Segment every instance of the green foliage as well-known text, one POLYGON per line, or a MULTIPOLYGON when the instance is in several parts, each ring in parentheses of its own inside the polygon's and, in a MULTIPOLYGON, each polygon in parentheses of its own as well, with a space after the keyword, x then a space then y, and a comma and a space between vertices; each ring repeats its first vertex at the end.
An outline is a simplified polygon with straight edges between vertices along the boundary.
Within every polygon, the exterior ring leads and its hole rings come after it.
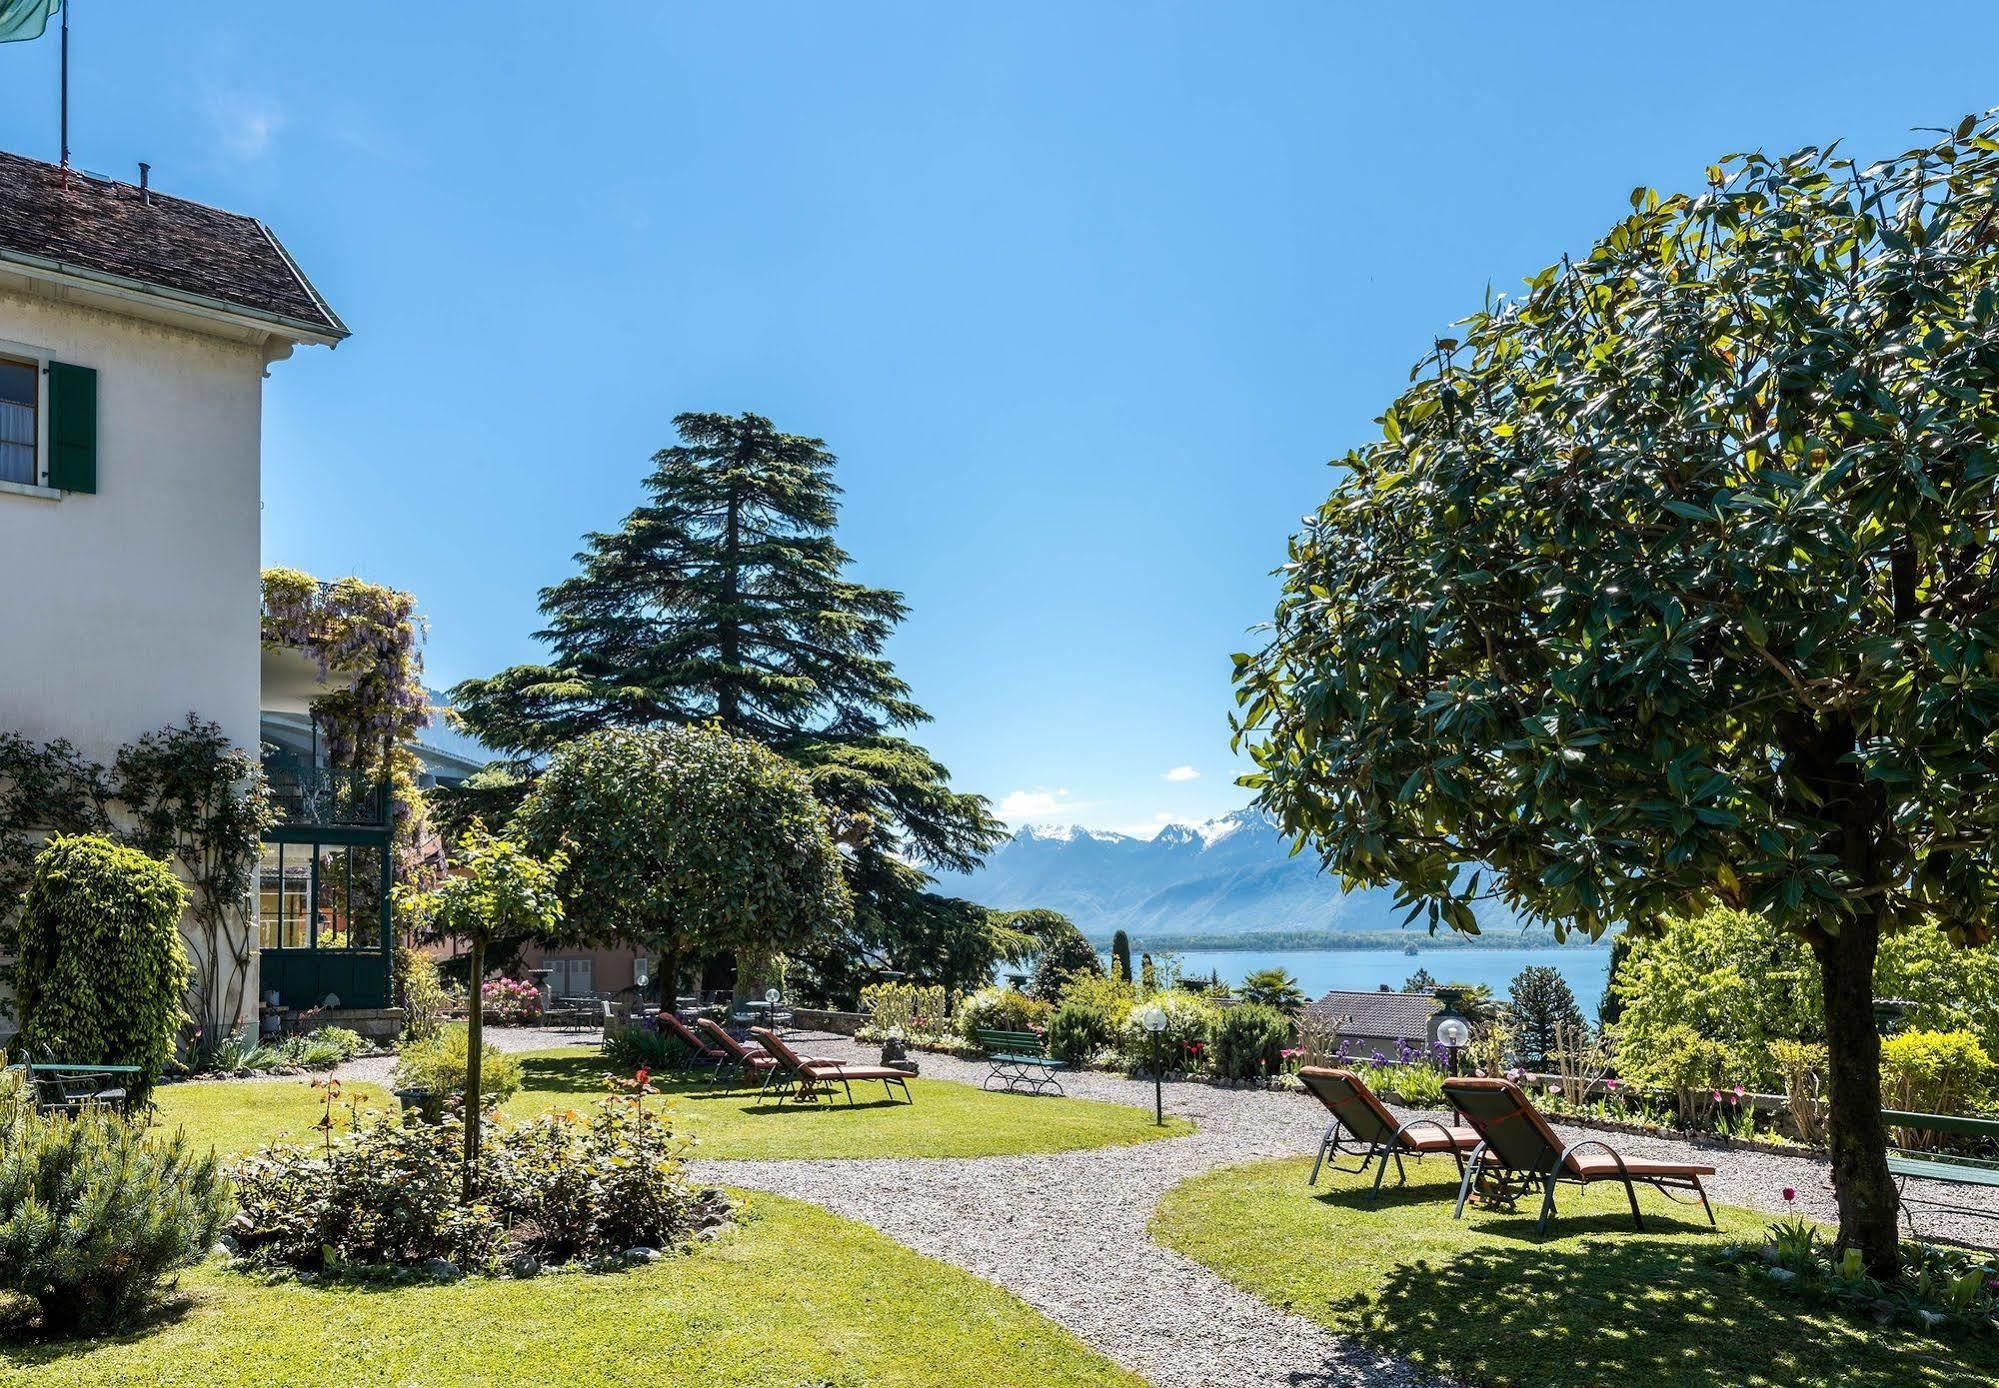
POLYGON ((91 836, 57 836, 37 856, 16 939, 18 1040, 29 1055, 73 1063, 115 1063, 141 1066, 140 1091, 148 1091, 172 1056, 183 1023, 190 970, 179 926, 189 895, 171 869, 141 852, 91 836))
POLYGON ((260 858, 262 833, 276 820, 257 757, 233 744, 218 724, 190 715, 185 724, 146 735, 117 753, 118 796, 133 816, 130 842, 147 854, 174 864, 191 888, 194 1002, 202 1050, 235 1027, 243 1012, 252 944, 245 911, 260 858))
POLYGON ((493 1159, 486 1177, 486 1198, 504 1212, 512 1227, 532 1229, 534 1253, 557 1261, 591 1252, 618 1252, 635 1247, 669 1247, 688 1235, 701 1200, 699 1188, 686 1176, 682 1160, 688 1143, 675 1135, 665 1112, 645 1104, 645 1086, 635 1086, 628 1096, 612 1097, 595 1104, 587 1117, 548 1113, 505 1131, 492 1147, 493 1159))
POLYGON ((1723 1040, 1704 1034, 1681 1022, 1657 1029, 1643 1055, 1628 1055, 1621 1067, 1622 1076, 1638 1086, 1671 1090, 1682 1123, 1694 1124, 1713 1114, 1715 1093, 1734 1090, 1743 1067, 1740 1055, 1723 1040))
POLYGON ((643 1068, 664 1072, 682 1066, 690 1057, 686 1044, 675 1035, 648 1025, 635 1024, 606 1030, 600 1052, 605 1065, 618 1072, 631 1073, 643 1068))
POLYGON ((959 1036, 975 1043, 977 1030, 1024 1032, 1042 1029, 1053 1012, 1048 1003, 1010 988, 993 985, 978 990, 966 996, 960 1004, 956 1023, 959 1036))
POLYGON ((1826 1049, 1823 1045, 1780 1039, 1768 1043, 1767 1051, 1778 1076, 1796 1134, 1801 1141, 1814 1144, 1823 1138, 1823 1090, 1828 1061, 1826 1049))
POLYGON ((1130 983, 1134 981, 1130 943, 1127 933, 1121 928, 1114 932, 1111 946, 1112 976, 1119 981, 1130 983))
POLYGON ((1052 1004, 1058 1002, 1072 982, 1080 978, 1102 976, 1103 970, 1097 952, 1067 917, 1047 909, 1004 913, 1001 922, 1005 927, 1031 936, 1037 944, 1037 963, 1032 985, 1035 996, 1052 1004))
POLYGON ((1283 1068, 1282 1051, 1291 1044, 1293 1029, 1291 1016, 1275 1007, 1257 1002, 1248 1002, 1222 1010, 1213 1024, 1209 1058, 1213 1073, 1222 1078, 1240 1080, 1260 1078, 1280 1074, 1283 1068))
POLYGON ((547 854, 568 850, 560 882, 572 939, 639 944, 665 958, 693 948, 705 953, 781 950, 844 925, 852 910, 823 812, 797 769, 762 746, 709 727, 677 727, 643 731, 604 731, 562 746, 523 805, 514 826, 531 849, 547 854))
POLYGON ((1181 990, 1169 989, 1138 1000, 1126 1015, 1119 1040, 1120 1053, 1127 1070, 1149 1072, 1154 1052, 1152 1035, 1143 1026, 1145 1013, 1156 1006, 1165 1016, 1166 1028, 1158 1036, 1157 1051, 1161 1063, 1169 1070, 1197 1071, 1202 1068, 1220 1009, 1206 998, 1181 990))
POLYGON ((1064 999, 1048 1021, 1045 1039, 1049 1052, 1071 1066, 1086 1066, 1111 1047, 1118 1033, 1120 1022, 1118 1014, 1100 998, 1073 995, 1064 999))
POLYGON ((1370 1083, 1379 1093, 1391 1096, 1405 1106, 1420 1109, 1436 1109, 1445 1107, 1443 1086, 1444 1072, 1432 1065, 1421 1063, 1403 1063, 1380 1068, 1370 1076, 1370 1083))
POLYGON ((42 745, 11 731, 0 731, 0 956, 12 953, 9 939, 31 879, 34 859, 46 834, 114 836, 110 809, 113 793, 103 767, 83 757, 73 744, 62 738, 42 745))
POLYGON ((1427 968, 1419 966, 1416 972, 1407 978, 1401 990, 1405 993, 1415 993, 1433 991, 1437 985, 1437 981, 1427 968))
MULTIPOLYGON (((462 1097, 466 1091, 470 1047, 468 1026, 458 1024, 446 1026, 431 1039, 405 1046, 400 1053, 394 1073, 394 1083, 399 1089, 421 1090, 438 1095, 462 1097)), ((519 1059, 484 1042, 481 1049, 481 1105, 489 1108, 505 1102, 521 1090, 522 1074, 519 1059)))
POLYGON ((450 998, 442 982, 435 962, 423 951, 411 945, 399 945, 395 953, 395 974, 404 1015, 402 1039, 405 1043, 422 1042, 434 1037, 442 1030, 449 1012, 450 998))
POLYGON ((1981 1102, 1989 1091, 1993 1076, 1991 1056, 1971 1033, 1962 1030, 1949 1032, 1911 1031, 1888 1037, 1882 1044, 1883 1101, 1896 1110, 1948 1114, 1964 1113, 1981 1102))
POLYGON ((950 1008, 945 988, 906 983, 878 983, 862 989, 859 1005, 870 1016, 869 1027, 872 1034, 879 1037, 895 1034, 905 1038, 942 1036, 950 1027, 950 1008))
POLYGON ((242 1213, 235 1231, 246 1256, 261 1265, 317 1268, 355 1264, 413 1264, 443 1257, 466 1270, 489 1270, 505 1246, 506 1229, 500 1212, 487 1203, 462 1199, 460 1149, 463 1142, 461 1120, 455 1113, 435 1124, 366 1110, 351 1115, 351 1131, 334 1132, 340 1116, 336 1090, 329 1106, 329 1127, 320 1143, 310 1146, 274 1145, 234 1165, 230 1172, 242 1213))
MULTIPOLYGON (((1758 1089, 1783 1084, 1785 1068, 1775 1053, 1778 1042, 1823 1043, 1825 1034, 1820 974, 1805 942, 1766 917, 1723 909, 1688 918, 1668 918, 1655 935, 1631 939, 1627 954, 1609 983, 1623 1016, 1618 1035, 1621 1063, 1643 1063, 1657 1047, 1657 1034, 1680 1024, 1724 1041, 1739 1057, 1742 1071, 1732 1079, 1758 1089)), ((1939 930, 1903 932, 1884 941, 1874 975, 1874 994, 1914 999, 1909 1025, 1919 1030, 1971 1030, 1990 1053, 1999 1047, 1999 946, 1956 948, 1939 930)))
POLYGON ((39 1303, 43 1333, 54 1335, 129 1329, 153 1304, 167 1275, 201 1260, 217 1239, 228 1214, 228 1194, 212 1153, 179 1131, 154 1139, 144 1122, 98 1106, 77 1115, 37 1116, 19 1089, 0 1097, 0 1289, 26 1296, 39 1303))
POLYGON ((1293 1016, 1307 1005, 1308 1000, 1296 979, 1289 971, 1276 967, 1251 972, 1245 976, 1240 991, 1244 1002, 1272 1007, 1293 1016))
POLYGON ((1549 1071, 1565 1037, 1578 1037, 1588 1032, 1583 1015, 1571 989, 1558 970, 1550 966, 1528 966, 1511 981, 1510 992, 1514 1046, 1519 1065, 1538 1072, 1549 1071))

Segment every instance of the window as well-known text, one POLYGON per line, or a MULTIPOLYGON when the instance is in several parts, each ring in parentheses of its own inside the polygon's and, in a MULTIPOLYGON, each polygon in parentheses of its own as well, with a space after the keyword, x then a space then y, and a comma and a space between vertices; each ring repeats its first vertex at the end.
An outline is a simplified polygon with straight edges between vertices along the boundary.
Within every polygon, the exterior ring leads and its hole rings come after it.
POLYGON ((0 482, 36 485, 42 480, 37 465, 39 370, 35 363, 0 357, 0 482))
POLYGON ((549 983, 552 996, 558 999, 569 998, 587 998, 594 995, 594 958, 557 958, 543 961, 550 971, 549 983))

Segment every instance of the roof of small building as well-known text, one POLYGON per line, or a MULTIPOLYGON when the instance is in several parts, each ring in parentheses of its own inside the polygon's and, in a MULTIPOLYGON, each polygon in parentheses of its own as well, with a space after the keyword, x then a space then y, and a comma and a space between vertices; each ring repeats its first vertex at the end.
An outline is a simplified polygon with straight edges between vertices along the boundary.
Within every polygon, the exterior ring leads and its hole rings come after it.
POLYGON ((1327 993, 1309 1006, 1308 1010, 1328 1022, 1339 1022, 1341 1032, 1357 1036, 1427 1040, 1429 1018, 1442 1007, 1437 998, 1429 993, 1335 991, 1327 993))
POLYGON ((0 151, 0 261, 69 273, 81 279, 130 283, 302 329, 319 338, 342 339, 349 333, 268 228, 255 219, 131 185, 0 151))

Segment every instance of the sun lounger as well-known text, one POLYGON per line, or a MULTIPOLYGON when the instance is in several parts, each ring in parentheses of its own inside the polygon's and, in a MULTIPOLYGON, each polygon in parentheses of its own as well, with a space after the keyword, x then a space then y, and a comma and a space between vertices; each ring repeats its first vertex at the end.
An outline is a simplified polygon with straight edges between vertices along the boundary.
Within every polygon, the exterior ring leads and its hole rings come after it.
POLYGON ((697 1018, 697 1026, 711 1046, 726 1053, 728 1060, 717 1066, 716 1078, 732 1067, 745 1079, 763 1076, 778 1064, 773 1056, 764 1051, 751 1051, 710 1017, 697 1018))
POLYGON ((663 1033, 678 1040, 688 1054, 687 1065, 712 1066, 716 1075, 733 1060, 730 1053, 715 1046, 691 1030, 673 1012, 662 1010, 654 1020, 663 1033))
POLYGON ((1308 1066, 1298 1072, 1301 1083, 1333 1116, 1325 1133, 1308 1184, 1315 1185, 1323 1163, 1331 1156, 1335 1170, 1364 1175, 1370 1163, 1379 1162, 1372 1191, 1378 1196, 1391 1158, 1395 1162, 1399 1183, 1406 1183, 1405 1155, 1417 1157, 1448 1152, 1462 1174, 1465 1153, 1477 1148, 1480 1139, 1476 1131, 1427 1118, 1399 1121, 1359 1076, 1350 1071, 1308 1066), (1360 1154, 1359 1166, 1350 1170, 1338 1165, 1341 1156, 1352 1153, 1360 1154))
POLYGON ((1601 1181, 1618 1181, 1625 1187, 1635 1227, 1645 1229, 1635 1193, 1636 1184, 1648 1184, 1676 1201, 1675 1190, 1696 1194, 1712 1225, 1716 1222, 1700 1178, 1715 1173, 1712 1166, 1670 1161, 1627 1159, 1606 1142, 1594 1139, 1565 1144, 1517 1086, 1498 1078, 1454 1078, 1443 1081, 1446 1098, 1481 1139, 1466 1165, 1453 1218, 1460 1217, 1476 1184, 1485 1191, 1487 1200, 1504 1205, 1537 1191, 1544 1195, 1536 1232, 1544 1231, 1555 1210, 1555 1192, 1559 1182, 1584 1186, 1601 1181))
POLYGON ((781 1097, 788 1092, 803 1101, 813 1101, 822 1087, 829 1092, 837 1082, 852 1105, 851 1080, 880 1080, 891 1098, 895 1087, 900 1087, 905 1101, 914 1102, 907 1083, 908 1073, 889 1066, 857 1064, 803 1057, 767 1028, 753 1027, 750 1034, 774 1060, 757 1101, 769 1096, 781 1097))

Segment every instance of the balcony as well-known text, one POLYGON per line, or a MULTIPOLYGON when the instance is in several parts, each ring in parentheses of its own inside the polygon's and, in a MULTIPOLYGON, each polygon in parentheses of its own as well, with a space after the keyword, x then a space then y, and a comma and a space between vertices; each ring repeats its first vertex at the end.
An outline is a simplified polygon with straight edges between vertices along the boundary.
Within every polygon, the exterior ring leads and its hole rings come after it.
POLYGON ((329 769, 303 756, 281 750, 267 751, 262 764, 281 827, 387 828, 389 821, 389 788, 354 771, 329 769))

